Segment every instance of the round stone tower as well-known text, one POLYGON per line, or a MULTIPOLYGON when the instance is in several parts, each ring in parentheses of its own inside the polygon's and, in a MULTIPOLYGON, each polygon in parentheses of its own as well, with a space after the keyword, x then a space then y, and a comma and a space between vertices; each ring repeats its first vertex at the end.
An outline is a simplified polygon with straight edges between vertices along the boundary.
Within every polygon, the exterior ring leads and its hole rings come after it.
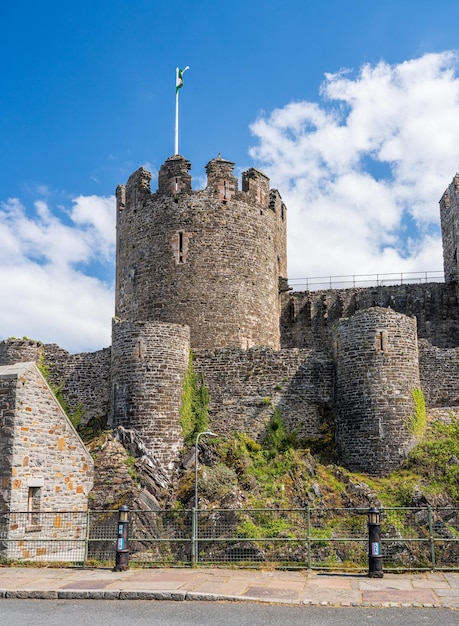
POLYGON ((234 164, 219 157, 207 164, 207 187, 195 192, 191 189, 190 162, 177 154, 169 159, 160 167, 157 192, 150 192, 151 174, 142 168, 130 177, 126 186, 119 186, 117 190, 117 263, 115 316, 130 321, 157 321, 189 325, 192 347, 198 349, 233 347, 269 346, 279 350, 279 277, 286 277, 286 209, 278 192, 269 188, 269 179, 258 170, 250 169, 242 174, 242 190, 238 191, 238 182, 233 173, 234 164))
POLYGON ((166 470, 171 468, 183 444, 183 440, 179 421, 184 377, 189 365, 189 352, 190 348, 188 327, 175 324, 152 322, 133 322, 121 321, 114 319, 112 333, 113 338, 111 370, 112 390, 110 423, 112 427, 121 426, 136 430, 140 435, 148 453, 159 461, 166 470))
POLYGON ((375 307, 357 312, 352 318, 339 320, 336 337, 336 438, 342 464, 352 471, 360 471, 375 475, 383 475, 398 467, 414 444, 414 438, 408 427, 410 417, 414 415, 414 402, 412 392, 420 387, 416 319, 398 313, 390 309, 375 307))

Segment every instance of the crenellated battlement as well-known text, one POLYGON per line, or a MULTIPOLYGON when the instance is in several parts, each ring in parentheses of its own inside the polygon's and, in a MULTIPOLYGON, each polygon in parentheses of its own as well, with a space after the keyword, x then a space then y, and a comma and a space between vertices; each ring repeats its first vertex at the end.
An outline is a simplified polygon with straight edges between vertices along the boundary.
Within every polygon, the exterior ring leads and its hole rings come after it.
POLYGON ((235 163, 224 159, 219 155, 206 164, 207 183, 204 190, 192 190, 192 177, 189 173, 192 164, 181 155, 176 155, 167 159, 160 169, 158 175, 158 189, 152 193, 150 186, 152 176, 150 172, 141 167, 130 176, 126 185, 118 185, 116 190, 117 206, 118 211, 123 210, 127 207, 136 208, 143 204, 148 196, 173 196, 175 202, 179 202, 179 197, 184 194, 195 195, 204 195, 207 201, 209 195, 222 203, 226 203, 233 199, 248 203, 256 210, 265 207, 279 214, 284 220, 286 208, 278 191, 270 188, 270 179, 262 172, 252 167, 242 173, 242 187, 239 191, 238 179, 234 174, 235 163))

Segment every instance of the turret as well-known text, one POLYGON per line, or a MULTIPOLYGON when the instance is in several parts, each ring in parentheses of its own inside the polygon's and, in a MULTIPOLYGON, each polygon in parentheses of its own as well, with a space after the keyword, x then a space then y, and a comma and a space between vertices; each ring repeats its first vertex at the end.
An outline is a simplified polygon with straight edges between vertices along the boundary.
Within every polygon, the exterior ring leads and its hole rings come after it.
POLYGON ((233 173, 234 163, 222 159, 220 155, 215 159, 211 160, 206 166, 207 180, 206 190, 213 191, 217 194, 219 199, 225 202, 231 199, 238 192, 238 182, 233 173))
POLYGON ((161 193, 176 194, 182 192, 190 192, 192 177, 188 172, 191 167, 190 161, 179 155, 175 155, 167 159, 165 163, 160 168, 158 176, 158 192, 161 193))
POLYGON ((372 307, 355 313, 352 318, 339 320, 335 341, 336 356, 336 438, 343 465, 352 471, 359 471, 382 476, 397 468, 404 459, 415 442, 409 425, 416 412, 414 394, 419 392, 420 385, 416 319, 382 307, 372 307))

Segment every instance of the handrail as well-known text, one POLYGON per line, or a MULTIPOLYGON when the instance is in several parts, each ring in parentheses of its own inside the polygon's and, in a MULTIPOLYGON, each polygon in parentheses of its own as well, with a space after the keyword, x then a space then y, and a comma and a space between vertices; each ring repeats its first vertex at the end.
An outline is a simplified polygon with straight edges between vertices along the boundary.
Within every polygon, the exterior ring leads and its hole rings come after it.
POLYGON ((436 271, 400 272, 386 273, 342 275, 299 278, 292 278, 288 280, 289 285, 293 290, 298 291, 303 290, 310 291, 343 288, 352 288, 378 286, 413 284, 419 284, 433 282, 444 282, 444 272, 440 270, 436 271))

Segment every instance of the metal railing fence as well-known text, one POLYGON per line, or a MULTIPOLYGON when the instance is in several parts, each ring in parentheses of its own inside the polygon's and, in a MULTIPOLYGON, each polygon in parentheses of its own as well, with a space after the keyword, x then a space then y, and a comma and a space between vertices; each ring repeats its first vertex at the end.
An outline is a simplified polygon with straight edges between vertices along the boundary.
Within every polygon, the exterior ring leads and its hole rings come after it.
POLYGON ((87 535, 90 524, 89 512, 58 511, 48 512, 0 512, 0 560, 13 562, 18 561, 71 563, 84 563, 87 558, 88 537, 87 535))
MULTIPOLYGON (((365 571, 368 565, 368 547, 367 508, 308 508, 299 509, 207 509, 150 511, 136 510, 129 511, 129 549, 131 565, 148 566, 234 565, 241 567, 265 565, 280 567, 349 571, 365 571)), ((34 523, 30 524, 30 512, 0 513, 0 562, 53 562, 86 565, 114 565, 117 531, 118 511, 90 511, 86 512, 34 512, 34 523)), ((384 571, 433 570, 459 570, 459 508, 418 507, 414 508, 389 508, 381 511, 381 536, 384 571)))
POLYGON ((292 278, 288 280, 289 286, 296 291, 315 291, 333 289, 362 288, 376 286, 388 286, 412 284, 419 284, 431 282, 444 282, 444 271, 437 271, 399 272, 353 275, 345 275, 325 276, 301 278, 292 278))

